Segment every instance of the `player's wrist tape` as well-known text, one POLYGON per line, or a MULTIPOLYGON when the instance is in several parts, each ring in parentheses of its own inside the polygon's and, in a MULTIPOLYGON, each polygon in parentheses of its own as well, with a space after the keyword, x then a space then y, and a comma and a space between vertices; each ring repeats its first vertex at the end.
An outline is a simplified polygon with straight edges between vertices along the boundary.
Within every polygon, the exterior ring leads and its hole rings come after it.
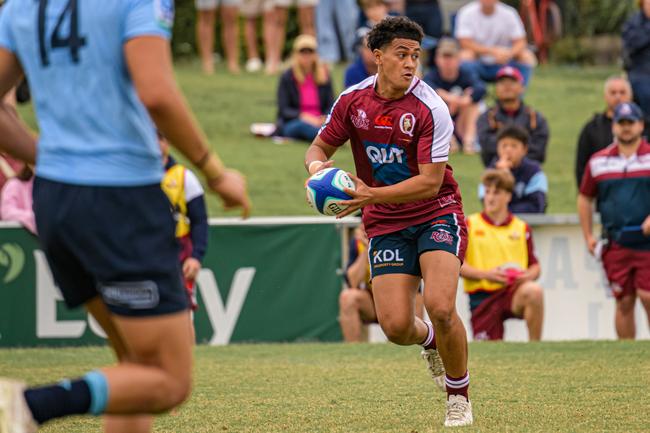
POLYGON ((316 160, 309 163, 308 167, 308 171, 311 175, 312 171, 312 167, 316 164, 322 165, 325 162, 318 160, 316 160))
POLYGON ((224 165, 217 155, 213 153, 209 153, 204 161, 199 161, 203 163, 200 167, 197 165, 201 170, 204 175, 209 182, 215 181, 222 177, 225 171, 225 167, 224 165))

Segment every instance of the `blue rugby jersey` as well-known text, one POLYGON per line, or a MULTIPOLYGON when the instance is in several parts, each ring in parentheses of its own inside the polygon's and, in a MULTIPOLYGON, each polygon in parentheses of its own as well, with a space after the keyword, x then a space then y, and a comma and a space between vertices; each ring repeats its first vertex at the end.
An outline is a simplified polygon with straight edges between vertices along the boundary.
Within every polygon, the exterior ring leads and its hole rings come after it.
POLYGON ((170 37, 174 8, 172 0, 126 0, 114 1, 78 0, 10 0, 0 13, 0 48, 14 53, 19 60, 30 84, 40 131, 36 171, 38 176, 63 183, 102 186, 132 186, 159 183, 163 173, 161 157, 153 123, 137 95, 126 66, 123 44, 138 36, 170 37))

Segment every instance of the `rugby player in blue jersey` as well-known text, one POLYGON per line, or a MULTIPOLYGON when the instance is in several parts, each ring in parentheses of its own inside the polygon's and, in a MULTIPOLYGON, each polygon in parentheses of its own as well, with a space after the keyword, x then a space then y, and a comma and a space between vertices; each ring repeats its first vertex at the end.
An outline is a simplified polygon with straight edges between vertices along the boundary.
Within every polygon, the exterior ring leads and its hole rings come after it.
POLYGON ((250 209, 244 176, 224 166, 211 150, 174 80, 169 41, 174 12, 172 0, 130 0, 97 2, 89 0, 10 0, 0 12, 0 98, 25 74, 29 80, 40 131, 38 144, 6 106, 0 109, 0 149, 29 162, 36 162, 34 205, 41 246, 68 307, 85 306, 103 327, 118 357, 118 364, 91 372, 82 377, 40 387, 25 388, 19 381, 0 380, 0 432, 18 433, 36 431, 37 426, 57 418, 81 414, 105 415, 105 432, 150 432, 154 414, 165 412, 187 399, 191 386, 192 350, 190 314, 179 265, 174 223, 169 203, 160 187, 163 172, 156 127, 205 175, 207 185, 221 197, 226 207, 241 207, 245 217, 250 209))

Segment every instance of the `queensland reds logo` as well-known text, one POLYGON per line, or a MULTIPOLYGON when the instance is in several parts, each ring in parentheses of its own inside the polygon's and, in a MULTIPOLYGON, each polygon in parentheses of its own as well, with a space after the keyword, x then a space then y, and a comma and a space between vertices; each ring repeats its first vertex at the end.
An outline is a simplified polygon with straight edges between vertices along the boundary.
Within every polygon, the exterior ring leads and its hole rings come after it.
POLYGON ((432 239, 438 243, 445 243, 451 245, 453 244, 453 236, 449 233, 441 229, 438 230, 433 232, 431 236, 431 240, 432 239))
POLYGON ((361 109, 357 109, 357 115, 351 115, 351 120, 354 126, 359 129, 363 129, 368 130, 369 128, 370 120, 369 120, 365 111, 361 109))
POLYGON ((400 130, 405 134, 412 137, 415 126, 416 120, 414 114, 410 113, 404 113, 400 118, 399 122, 400 130))

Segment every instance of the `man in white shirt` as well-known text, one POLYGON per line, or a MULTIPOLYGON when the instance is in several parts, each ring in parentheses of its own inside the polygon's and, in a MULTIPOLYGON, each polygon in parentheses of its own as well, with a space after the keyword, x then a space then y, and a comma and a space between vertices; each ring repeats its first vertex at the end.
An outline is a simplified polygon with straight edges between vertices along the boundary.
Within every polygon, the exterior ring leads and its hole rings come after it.
POLYGON ((497 71, 503 66, 508 65, 515 67, 522 73, 526 86, 529 80, 533 69, 537 62, 535 56, 527 47, 526 33, 522 21, 515 9, 497 0, 475 0, 460 9, 456 18, 455 36, 459 41, 462 49, 461 54, 461 59, 472 66, 484 81, 495 81, 497 71))

